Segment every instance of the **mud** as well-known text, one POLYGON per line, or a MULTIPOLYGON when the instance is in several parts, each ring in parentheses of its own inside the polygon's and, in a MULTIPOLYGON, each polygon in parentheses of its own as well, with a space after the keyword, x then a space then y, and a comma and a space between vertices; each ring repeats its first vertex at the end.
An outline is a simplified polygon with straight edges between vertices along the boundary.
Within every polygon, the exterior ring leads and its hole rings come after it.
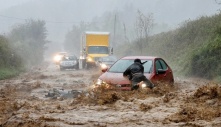
POLYGON ((101 73, 97 70, 73 70, 59 71, 59 68, 53 64, 48 64, 46 65, 37 67, 26 73, 14 78, 0 81, 0 127, 55 127, 67 127, 80 126, 84 127, 93 126, 101 127, 116 126, 139 126, 143 127, 152 126, 168 126, 197 127, 212 126, 217 127, 221 126, 221 85, 216 83, 199 79, 180 79, 176 78, 173 86, 166 84, 158 83, 154 89, 150 90, 151 89, 132 91, 106 90, 102 88, 95 91, 91 89, 93 83, 101 73), (72 96, 66 98, 59 96, 63 93, 69 93, 65 91, 84 91, 76 96, 72 96), (49 91, 62 92, 55 97, 48 96, 49 91))
POLYGON ((199 120, 205 120, 210 121, 215 118, 220 117, 221 117, 221 86, 217 84, 213 83, 208 83, 208 84, 199 88, 195 91, 194 91, 193 95, 187 97, 184 101, 185 105, 181 105, 180 108, 181 108, 177 113, 173 115, 169 118, 171 121, 178 122, 187 122, 199 120))

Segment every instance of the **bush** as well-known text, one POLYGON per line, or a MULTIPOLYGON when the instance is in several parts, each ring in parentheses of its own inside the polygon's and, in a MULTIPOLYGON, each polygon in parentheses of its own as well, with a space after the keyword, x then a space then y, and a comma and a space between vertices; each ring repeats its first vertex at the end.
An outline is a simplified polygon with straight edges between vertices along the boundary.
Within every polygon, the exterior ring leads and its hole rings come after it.
POLYGON ((1 66, 0 71, 0 80, 2 79, 9 78, 18 74, 22 67, 23 66, 21 58, 17 55, 11 47, 10 48, 9 42, 7 38, 1 35, 0 36, 0 68, 1 66))
POLYGON ((196 52, 192 55, 191 62, 190 74, 196 76, 210 79, 217 78, 215 77, 221 75, 221 54, 221 27, 216 29, 216 37, 212 37, 211 41, 205 46, 201 48, 196 52))
POLYGON ((15 69, 5 68, 1 68, 0 71, 0 80, 13 77, 19 74, 19 70, 15 69))

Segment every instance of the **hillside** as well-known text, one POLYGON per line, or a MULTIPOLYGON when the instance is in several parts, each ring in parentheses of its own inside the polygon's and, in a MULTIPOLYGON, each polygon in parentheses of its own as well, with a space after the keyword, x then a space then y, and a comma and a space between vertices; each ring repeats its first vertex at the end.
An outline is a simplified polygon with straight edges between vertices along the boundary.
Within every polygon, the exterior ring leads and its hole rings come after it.
MULTIPOLYGON (((164 32, 153 36, 149 38, 149 41, 143 44, 143 48, 144 54, 153 55, 159 56, 165 58, 169 63, 173 69, 176 75, 189 76, 199 77, 209 79, 214 79, 220 81, 221 69, 221 58, 220 60, 221 52, 221 14, 217 14, 210 17, 201 17, 197 20, 189 21, 184 22, 181 27, 174 30, 168 32, 164 32)), ((132 49, 128 46, 127 53, 132 49)))

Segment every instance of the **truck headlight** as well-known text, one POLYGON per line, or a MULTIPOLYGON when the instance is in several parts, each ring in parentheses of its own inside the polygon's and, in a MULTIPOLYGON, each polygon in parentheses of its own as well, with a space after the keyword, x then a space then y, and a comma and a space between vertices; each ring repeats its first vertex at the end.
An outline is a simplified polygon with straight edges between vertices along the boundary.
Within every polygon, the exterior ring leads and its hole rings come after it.
POLYGON ((92 62, 93 60, 90 56, 89 58, 88 56, 87 61, 92 62))

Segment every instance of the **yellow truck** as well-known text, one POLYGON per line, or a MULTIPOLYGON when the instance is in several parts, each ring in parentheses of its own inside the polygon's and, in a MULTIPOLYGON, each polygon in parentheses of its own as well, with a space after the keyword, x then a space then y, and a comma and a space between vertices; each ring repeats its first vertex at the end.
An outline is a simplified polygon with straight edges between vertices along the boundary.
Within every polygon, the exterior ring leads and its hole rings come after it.
POLYGON ((87 32, 89 31, 85 32, 82 38, 82 56, 84 57, 79 57, 84 59, 83 66, 83 68, 90 68, 96 66, 96 63, 99 58, 104 56, 108 56, 111 52, 111 54, 113 53, 113 49, 110 49, 109 45, 109 41, 110 33, 108 32, 87 32))

